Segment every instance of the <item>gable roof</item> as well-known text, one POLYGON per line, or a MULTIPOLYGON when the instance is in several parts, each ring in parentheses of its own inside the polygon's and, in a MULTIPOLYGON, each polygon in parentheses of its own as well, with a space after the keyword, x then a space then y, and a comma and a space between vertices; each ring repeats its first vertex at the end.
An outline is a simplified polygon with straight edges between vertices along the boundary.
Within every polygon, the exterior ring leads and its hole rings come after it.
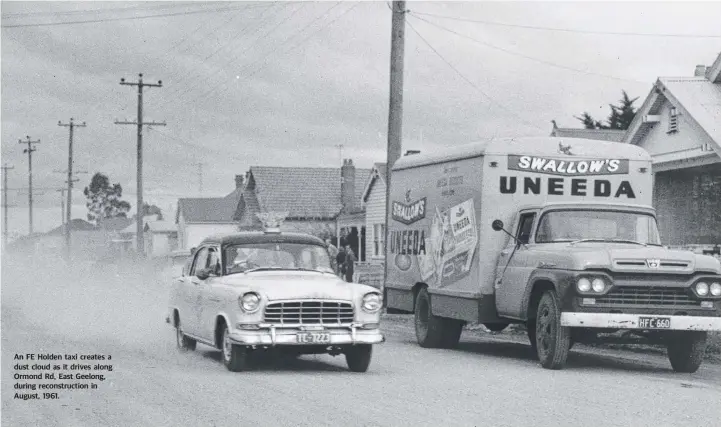
POLYGON ((216 198, 182 198, 178 200, 178 208, 176 214, 176 224, 179 220, 179 216, 181 212, 186 222, 191 223, 224 223, 233 222, 233 214, 234 214, 242 193, 243 188, 236 188, 234 191, 224 197, 216 198))
MULTIPOLYGON (((98 229, 94 224, 79 218, 73 218, 70 223, 70 229, 73 231, 90 231, 98 229)), ((45 233, 45 235, 55 235, 64 234, 65 230, 65 224, 64 224, 45 233)))
POLYGON ((589 129, 567 128, 561 128, 557 127, 554 120, 554 127, 550 135, 550 136, 555 137, 580 138, 616 142, 621 142, 626 134, 626 130, 608 129, 589 129))
POLYGON ((383 184, 385 185, 387 169, 387 163, 375 163, 372 169, 366 185, 365 186, 361 198, 362 202, 366 202, 370 194, 371 189, 376 180, 380 179, 383 184))
POLYGON ((100 223, 100 228, 109 231, 117 231, 122 230, 127 227, 134 222, 133 218, 122 217, 104 218, 100 223))
POLYGON ((647 122, 643 119, 648 115, 654 115, 658 114, 665 100, 669 101, 685 115, 688 120, 695 121, 714 143, 716 152, 721 154, 721 83, 713 83, 704 77, 689 77, 685 78, 659 78, 642 106, 638 111, 630 126, 624 141, 633 144, 638 144, 656 123, 652 122, 647 122))
MULTIPOLYGON (((288 212, 288 218, 321 218, 326 219, 335 218, 342 209, 341 196, 341 168, 276 167, 255 166, 250 168, 247 189, 237 206, 236 218, 242 217, 244 210, 259 212, 288 212)), ((355 199, 360 201, 367 178, 372 170, 368 169, 355 168, 355 199)))

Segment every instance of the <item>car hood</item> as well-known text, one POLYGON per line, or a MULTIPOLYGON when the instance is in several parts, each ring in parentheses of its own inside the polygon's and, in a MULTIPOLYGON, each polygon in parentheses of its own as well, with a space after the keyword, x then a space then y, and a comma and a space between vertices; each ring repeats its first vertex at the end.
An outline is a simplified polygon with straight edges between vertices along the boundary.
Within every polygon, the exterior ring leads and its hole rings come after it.
POLYGON ((269 300, 306 299, 326 299, 352 301, 357 295, 376 290, 377 289, 364 285, 346 282, 333 274, 313 272, 277 271, 261 272, 242 273, 226 276, 226 283, 238 288, 240 292, 255 291, 269 300))
POLYGON ((543 252, 555 259, 555 263, 548 259, 546 264, 554 264, 559 267, 580 270, 591 268, 601 268, 618 271, 624 271, 671 272, 684 273, 696 271, 703 271, 721 274, 721 265, 718 260, 710 256, 695 254, 689 251, 673 250, 656 246, 642 246, 625 244, 588 242, 573 245, 569 243, 561 244, 545 245, 543 252))

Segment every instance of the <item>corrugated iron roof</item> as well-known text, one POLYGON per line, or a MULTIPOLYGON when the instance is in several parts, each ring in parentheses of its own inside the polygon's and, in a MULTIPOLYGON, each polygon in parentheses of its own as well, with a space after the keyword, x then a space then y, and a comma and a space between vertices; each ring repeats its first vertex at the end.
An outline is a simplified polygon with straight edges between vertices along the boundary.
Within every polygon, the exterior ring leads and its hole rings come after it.
POLYGON ((181 198, 178 202, 178 212, 183 214, 186 222, 195 223, 220 222, 233 222, 233 217, 242 193, 242 188, 238 188, 226 196, 221 198, 181 198))

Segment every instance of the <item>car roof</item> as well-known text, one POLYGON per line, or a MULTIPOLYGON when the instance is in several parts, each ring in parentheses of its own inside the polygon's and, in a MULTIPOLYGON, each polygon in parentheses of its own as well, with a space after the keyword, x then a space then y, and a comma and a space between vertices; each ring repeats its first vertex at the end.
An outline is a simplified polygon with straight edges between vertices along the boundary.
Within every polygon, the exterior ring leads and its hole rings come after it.
POLYGON ((295 243, 325 246, 325 242, 321 239, 312 235, 303 233, 287 232, 276 233, 272 232, 252 232, 241 232, 229 234, 220 234, 206 237, 199 246, 206 244, 213 243, 223 246, 241 244, 268 243, 295 243))

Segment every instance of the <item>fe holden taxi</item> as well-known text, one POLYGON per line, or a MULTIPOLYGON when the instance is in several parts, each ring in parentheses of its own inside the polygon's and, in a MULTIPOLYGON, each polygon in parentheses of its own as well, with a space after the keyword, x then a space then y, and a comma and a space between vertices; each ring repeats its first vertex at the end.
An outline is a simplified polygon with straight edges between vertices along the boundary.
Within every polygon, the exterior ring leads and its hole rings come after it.
POLYGON ((310 235, 297 233, 281 233, 277 231, 241 232, 236 234, 206 238, 198 247, 182 276, 173 280, 167 322, 175 326, 178 348, 193 350, 199 342, 222 350, 222 360, 228 369, 235 372, 246 370, 249 353, 266 349, 275 349, 294 356, 304 354, 344 354, 350 371, 366 372, 371 360, 373 344, 384 342, 380 329, 381 294, 373 287, 343 281, 333 272, 328 251, 323 241, 310 235))

